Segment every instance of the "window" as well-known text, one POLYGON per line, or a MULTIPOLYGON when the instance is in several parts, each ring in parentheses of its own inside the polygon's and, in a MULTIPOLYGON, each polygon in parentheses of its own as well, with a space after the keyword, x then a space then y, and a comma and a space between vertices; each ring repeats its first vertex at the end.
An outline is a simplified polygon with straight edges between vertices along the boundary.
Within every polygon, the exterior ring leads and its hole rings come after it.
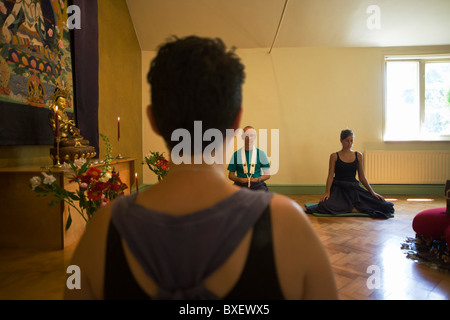
POLYGON ((429 140, 450 140, 450 56, 397 57, 386 57, 385 67, 385 124, 384 141, 429 140))

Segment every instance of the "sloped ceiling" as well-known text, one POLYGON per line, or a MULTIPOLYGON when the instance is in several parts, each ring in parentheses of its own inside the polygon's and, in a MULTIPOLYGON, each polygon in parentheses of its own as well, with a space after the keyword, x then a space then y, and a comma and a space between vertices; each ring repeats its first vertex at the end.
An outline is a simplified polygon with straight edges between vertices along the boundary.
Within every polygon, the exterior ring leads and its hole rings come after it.
POLYGON ((172 34, 180 37, 193 34, 200 36, 221 37, 228 46, 240 48, 267 48, 313 46, 340 46, 349 47, 360 46, 365 47, 443 45, 450 45, 450 0, 127 0, 129 10, 142 51, 153 51, 172 34))

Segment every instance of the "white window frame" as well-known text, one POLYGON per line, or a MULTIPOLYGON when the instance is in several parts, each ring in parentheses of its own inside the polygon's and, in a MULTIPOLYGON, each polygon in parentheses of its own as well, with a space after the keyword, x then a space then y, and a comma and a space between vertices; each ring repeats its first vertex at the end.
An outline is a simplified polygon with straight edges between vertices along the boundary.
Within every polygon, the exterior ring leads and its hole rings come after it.
POLYGON ((384 104, 383 129, 383 140, 388 142, 401 141, 401 142, 408 141, 450 141, 450 135, 443 135, 431 137, 427 137, 421 136, 420 130, 421 131, 425 121, 425 64, 426 63, 450 62, 450 53, 448 54, 413 55, 386 55, 384 58, 383 81, 384 87, 383 100, 384 104), (394 61, 406 61, 410 62, 414 61, 419 63, 419 86, 420 108, 420 124, 419 135, 418 137, 414 137, 402 139, 391 138, 386 136, 387 110, 387 62, 391 62, 394 61))

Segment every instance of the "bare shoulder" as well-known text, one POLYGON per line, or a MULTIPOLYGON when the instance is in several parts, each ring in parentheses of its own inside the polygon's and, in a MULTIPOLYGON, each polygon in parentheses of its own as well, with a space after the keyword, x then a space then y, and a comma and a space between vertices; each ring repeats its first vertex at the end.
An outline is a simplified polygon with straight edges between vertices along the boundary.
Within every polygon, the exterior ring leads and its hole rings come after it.
POLYGON ((76 248, 72 257, 70 264, 79 267, 81 278, 81 289, 77 290, 65 290, 64 295, 64 299, 102 299, 102 295, 105 256, 107 236, 111 214, 111 206, 109 205, 98 210, 87 224, 85 231, 76 248))
POLYGON ((337 159, 337 154, 338 153, 334 152, 330 154, 330 160, 331 162, 335 162, 337 159))
POLYGON ((274 222, 278 222, 282 224, 287 223, 290 221, 297 221, 297 223, 307 223, 308 221, 304 216, 304 212, 300 205, 292 199, 286 196, 278 194, 274 194, 274 196, 271 202, 271 209, 274 216, 274 222))
POLYGON ((360 161, 363 159, 363 154, 361 152, 357 151, 356 152, 359 162, 360 161))
POLYGON ((325 250, 317 234, 300 205, 293 200, 285 196, 276 194, 273 198, 271 204, 272 228, 277 271, 280 283, 283 293, 287 299, 332 299, 336 298, 336 294, 335 285, 330 263, 325 250))
POLYGON ((315 236, 315 232, 310 223, 306 215, 300 205, 289 197, 277 194, 275 194, 271 203, 271 207, 274 237, 276 235, 280 241, 287 241, 292 243, 293 239, 292 235, 294 234, 296 238, 302 238, 313 237, 315 236))
POLYGON ((112 210, 111 204, 98 210, 91 219, 86 226, 86 230, 83 236, 80 240, 78 247, 84 250, 88 249, 93 250, 98 250, 102 249, 98 247, 106 243, 106 237, 108 230, 111 217, 111 208, 112 210), (93 242, 97 245, 92 245, 93 242))

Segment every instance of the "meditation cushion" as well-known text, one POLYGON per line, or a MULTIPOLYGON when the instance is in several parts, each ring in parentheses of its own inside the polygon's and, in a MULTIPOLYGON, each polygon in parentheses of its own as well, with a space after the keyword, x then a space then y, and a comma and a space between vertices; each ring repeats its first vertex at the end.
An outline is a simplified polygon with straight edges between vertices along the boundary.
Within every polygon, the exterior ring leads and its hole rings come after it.
POLYGON ((416 234, 423 236, 428 238, 429 237, 439 241, 443 236, 446 241, 448 246, 450 247, 450 214, 446 213, 446 208, 436 208, 434 209, 429 209, 422 211, 415 216, 413 220, 412 227, 416 234))

